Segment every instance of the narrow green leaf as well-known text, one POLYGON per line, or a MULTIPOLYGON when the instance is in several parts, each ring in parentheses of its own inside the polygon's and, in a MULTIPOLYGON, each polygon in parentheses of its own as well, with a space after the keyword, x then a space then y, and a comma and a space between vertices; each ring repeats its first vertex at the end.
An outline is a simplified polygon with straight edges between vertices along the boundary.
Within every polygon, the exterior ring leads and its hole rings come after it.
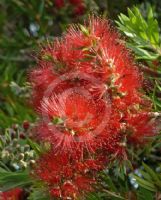
POLYGON ((139 185, 148 190, 152 191, 156 191, 156 188, 152 182, 149 182, 145 180, 144 179, 139 177, 135 175, 133 175, 131 176, 135 178, 139 185))

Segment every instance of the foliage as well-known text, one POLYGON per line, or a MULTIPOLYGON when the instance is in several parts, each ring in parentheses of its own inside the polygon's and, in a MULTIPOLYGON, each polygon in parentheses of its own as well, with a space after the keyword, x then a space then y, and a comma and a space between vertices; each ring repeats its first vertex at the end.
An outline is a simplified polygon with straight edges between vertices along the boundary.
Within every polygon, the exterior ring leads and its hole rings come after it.
POLYGON ((148 11, 147 20, 145 20, 137 7, 134 7, 132 10, 128 9, 128 18, 126 15, 122 14, 119 15, 119 21, 116 22, 118 25, 121 31, 123 31, 126 35, 128 37, 131 39, 129 43, 127 43, 130 48, 136 53, 137 57, 137 59, 144 60, 153 60, 160 59, 160 53, 161 55, 160 48, 160 43, 159 28, 157 20, 154 17, 153 11, 151 7, 148 7, 148 11))
POLYGON ((28 186, 32 184, 32 179, 30 177, 28 172, 27 171, 17 172, 13 172, 7 171, 2 168, 0 168, 0 190, 3 191, 7 191, 11 189, 19 187, 23 187, 28 186))
POLYGON ((139 170, 140 174, 141 172, 142 177, 136 176, 137 175, 132 175, 132 176, 137 179, 136 180, 139 184, 140 186, 150 191, 155 192, 158 190, 160 191, 161 189, 161 176, 160 172, 158 173, 157 173, 147 165, 144 162, 143 164, 144 170, 139 170))
POLYGON ((119 21, 116 21, 117 24, 119 28, 128 38, 127 42, 127 46, 132 49, 135 53, 137 61, 138 60, 143 62, 140 64, 140 68, 144 71, 147 76, 147 81, 145 84, 145 89, 148 91, 149 95, 152 99, 154 104, 154 108, 156 111, 161 110, 160 95, 161 91, 161 70, 160 66, 161 60, 161 50, 160 35, 158 22, 154 16, 153 8, 149 5, 147 8, 147 19, 145 19, 137 7, 134 7, 132 10, 128 9, 128 16, 121 14, 119 16, 119 21))

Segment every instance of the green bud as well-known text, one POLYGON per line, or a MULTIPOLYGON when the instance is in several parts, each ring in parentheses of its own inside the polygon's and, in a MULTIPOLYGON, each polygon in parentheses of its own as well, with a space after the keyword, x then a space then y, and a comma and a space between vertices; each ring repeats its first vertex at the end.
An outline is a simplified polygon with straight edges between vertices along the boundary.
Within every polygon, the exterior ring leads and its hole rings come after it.
POLYGON ((15 146, 17 151, 20 151, 21 149, 21 148, 20 144, 18 144, 15 146))
POLYGON ((35 157, 34 156, 34 151, 32 150, 28 152, 30 153, 27 155, 31 158, 35 157))
POLYGON ((9 151, 5 150, 3 150, 1 155, 2 159, 6 159, 9 158, 10 155, 9 151))
POLYGON ((24 158, 24 154, 22 153, 20 153, 18 157, 19 157, 19 160, 23 160, 24 158))
POLYGON ((19 163, 20 165, 23 169, 27 168, 27 163, 22 160, 21 159, 19 163))

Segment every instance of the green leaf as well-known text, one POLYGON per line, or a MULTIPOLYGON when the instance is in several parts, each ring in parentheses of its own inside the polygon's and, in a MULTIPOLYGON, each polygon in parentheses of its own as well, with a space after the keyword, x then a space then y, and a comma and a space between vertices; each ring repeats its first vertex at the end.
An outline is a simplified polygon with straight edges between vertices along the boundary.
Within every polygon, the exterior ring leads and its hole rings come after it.
POLYGON ((107 195, 111 195, 109 196, 114 197, 118 199, 124 199, 124 197, 120 196, 122 195, 117 194, 114 192, 112 192, 108 190, 102 190, 107 193, 109 194, 107 195))
POLYGON ((155 184, 161 187, 161 181, 158 177, 158 174, 153 171, 149 166, 144 163, 143 164, 143 165, 145 169, 152 178, 154 180, 154 184, 155 184))
POLYGON ((132 177, 135 178, 139 185, 146 189, 154 192, 155 190, 156 192, 156 188, 155 185, 151 182, 144 180, 144 179, 132 174, 132 177))
POLYGON ((154 200, 154 193, 142 187, 141 186, 137 192, 137 200, 154 200))
POLYGON ((154 17, 153 9, 149 5, 147 17, 146 21, 145 19, 139 9, 139 8, 134 6, 132 9, 128 9, 128 16, 121 14, 118 17, 119 20, 117 21, 116 22, 120 30, 123 31, 126 36, 129 37, 128 46, 130 48, 135 51, 136 55, 137 55, 137 59, 151 60, 155 60, 160 54, 160 43, 159 28, 157 20, 154 17))
POLYGON ((4 169, 0 168, 0 190, 3 191, 7 191, 14 188, 18 187, 22 187, 27 186, 32 184, 33 182, 32 178, 30 176, 28 171, 17 172, 13 172, 5 171, 4 169))
POLYGON ((139 170, 139 171, 143 176, 146 180, 151 181, 152 181, 152 178, 149 174, 142 170, 139 170))
POLYGON ((105 174, 102 175, 103 180, 107 183, 108 187, 111 191, 117 192, 117 190, 111 178, 109 178, 111 177, 105 174))

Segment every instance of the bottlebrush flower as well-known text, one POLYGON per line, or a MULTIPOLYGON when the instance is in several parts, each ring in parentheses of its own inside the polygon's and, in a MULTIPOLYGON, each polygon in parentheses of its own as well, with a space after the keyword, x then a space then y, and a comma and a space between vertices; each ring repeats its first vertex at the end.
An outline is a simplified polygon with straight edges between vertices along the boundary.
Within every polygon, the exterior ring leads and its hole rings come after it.
POLYGON ((148 113, 138 113, 131 116, 128 116, 127 123, 127 128, 126 130, 129 135, 128 134, 129 140, 132 143, 140 144, 138 143, 144 143, 151 137, 155 135, 157 131, 155 126, 154 120, 152 120, 152 119, 148 113))
MULTIPOLYGON (((146 101, 143 97, 141 90, 142 86, 142 77, 128 49, 126 49, 117 31, 113 29, 107 20, 91 16, 84 26, 71 26, 61 40, 57 40, 53 43, 41 50, 39 58, 38 67, 31 72, 31 79, 33 86, 34 105, 44 122, 37 126, 37 134, 39 138, 50 142, 53 146, 67 149, 72 147, 72 143, 80 143, 80 136, 87 141, 85 145, 88 148, 94 144, 101 146, 98 142, 106 135, 108 137, 114 133, 122 140, 124 136, 121 135, 122 130, 122 122, 126 118, 130 119, 135 114, 145 112, 144 106, 146 101), (93 136, 93 130, 97 130, 102 121, 104 122, 103 130, 97 132, 97 137, 93 136), (109 118, 105 111, 112 117, 109 118)), ((140 133, 134 133, 132 134, 139 135, 140 133)), ((106 141, 110 144, 110 139, 106 141)))
POLYGON ((107 162, 116 159, 122 160, 127 159, 127 149, 128 143, 133 144, 142 144, 146 141, 145 137, 153 136, 155 131, 155 123, 150 120, 148 112, 152 109, 142 90, 142 76, 137 67, 129 51, 125 46, 118 32, 112 28, 107 20, 91 16, 84 26, 80 25, 71 26, 60 40, 56 40, 51 44, 41 50, 37 67, 31 72, 30 77, 33 87, 33 104, 40 117, 40 120, 35 128, 36 138, 42 143, 49 143, 51 148, 50 152, 44 155, 38 160, 38 164, 35 169, 35 173, 37 177, 49 185, 50 194, 55 197, 65 199, 69 198, 74 199, 86 192, 91 191, 90 184, 95 183, 96 177, 96 171, 100 171, 106 167, 107 162))
POLYGON ((69 198, 74 199, 79 196, 84 194, 85 193, 93 190, 92 186, 93 184, 94 187, 95 181, 93 174, 97 171, 101 169, 102 169, 102 162, 97 159, 92 159, 85 158, 87 159, 82 160, 76 156, 75 159, 72 156, 72 160, 69 154, 59 154, 55 155, 52 151, 41 156, 39 160, 37 161, 37 165, 35 166, 33 176, 43 181, 48 185, 50 193, 51 196, 64 199, 68 199, 69 198))
POLYGON ((22 193, 23 193, 22 189, 18 188, 14 189, 9 191, 3 192, 0 193, 0 199, 3 200, 21 200, 22 198, 22 193))

